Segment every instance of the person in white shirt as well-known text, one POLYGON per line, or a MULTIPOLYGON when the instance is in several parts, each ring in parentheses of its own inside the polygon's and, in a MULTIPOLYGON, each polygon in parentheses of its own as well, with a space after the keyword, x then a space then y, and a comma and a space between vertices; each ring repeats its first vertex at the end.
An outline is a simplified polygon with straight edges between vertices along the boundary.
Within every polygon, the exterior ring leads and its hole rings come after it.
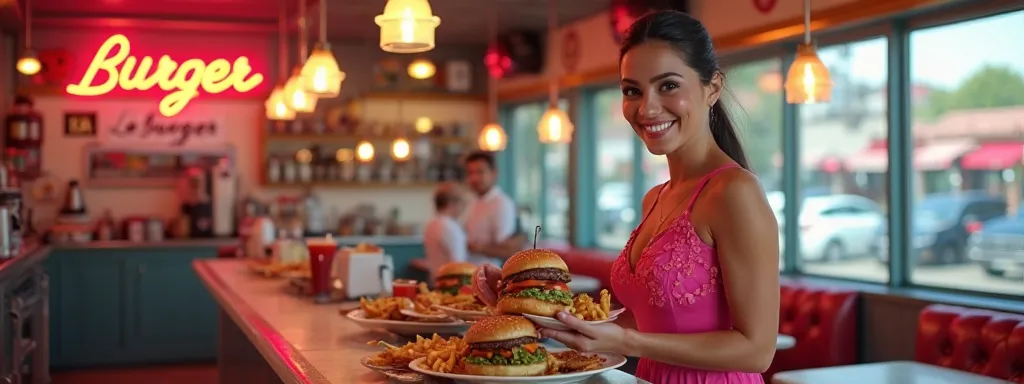
POLYGON ((478 265, 486 263, 501 265, 506 258, 523 249, 525 238, 518 227, 517 209, 513 201, 496 185, 497 173, 494 156, 488 152, 473 152, 465 158, 466 183, 478 197, 470 206, 464 223, 469 245, 469 261, 478 265))
POLYGON ((468 258, 468 246, 466 234, 458 222, 458 218, 462 215, 465 208, 465 195, 461 187, 455 184, 446 183, 439 186, 434 193, 435 216, 429 220, 424 229, 424 244, 425 258, 422 267, 430 272, 430 281, 436 281, 435 271, 443 265, 453 262, 466 262, 468 258))

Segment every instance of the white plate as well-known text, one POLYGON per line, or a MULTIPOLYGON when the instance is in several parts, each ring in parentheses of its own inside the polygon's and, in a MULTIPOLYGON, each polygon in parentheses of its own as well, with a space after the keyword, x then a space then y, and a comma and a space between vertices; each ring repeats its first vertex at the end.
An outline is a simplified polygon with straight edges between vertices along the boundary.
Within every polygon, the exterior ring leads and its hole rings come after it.
MULTIPOLYGON (((572 329, 553 317, 540 316, 529 314, 523 314, 523 316, 544 328, 558 330, 567 331, 572 329)), ((610 311, 609 318, 604 320, 591 321, 587 321, 588 324, 600 324, 615 321, 621 313, 625 312, 625 308, 621 308, 610 311)))
POLYGON ((479 319, 490 316, 490 313, 486 311, 472 311, 456 309, 445 306, 435 305, 434 307, 448 314, 449 316, 464 320, 471 321, 479 320, 479 319))
MULTIPOLYGON (((627 360, 624 356, 615 354, 595 353, 605 359, 605 364, 601 369, 567 374, 562 374, 539 376, 511 377, 488 376, 442 373, 430 371, 420 367, 419 364, 425 357, 410 362, 409 368, 424 375, 445 378, 459 382, 482 384, 530 383, 535 384, 556 384, 583 383, 595 376, 605 372, 619 367, 625 364, 627 360)), ((550 349, 551 353, 565 351, 565 349, 550 349)))
POLYGON ((417 335, 430 336, 435 333, 442 335, 453 335, 460 334, 468 330, 470 324, 459 320, 455 320, 447 322, 424 322, 406 321, 384 320, 367 318, 364 310, 360 309, 356 309, 347 313, 346 317, 361 326, 368 329, 382 329, 403 336, 413 336, 417 335))

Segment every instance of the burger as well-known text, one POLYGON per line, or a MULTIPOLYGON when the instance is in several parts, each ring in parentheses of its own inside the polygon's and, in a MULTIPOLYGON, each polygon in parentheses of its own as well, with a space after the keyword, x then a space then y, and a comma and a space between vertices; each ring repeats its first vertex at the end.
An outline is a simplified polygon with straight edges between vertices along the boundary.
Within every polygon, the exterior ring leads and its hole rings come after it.
POLYGON ((463 262, 447 263, 440 267, 436 272, 435 290, 452 295, 460 294, 465 286, 465 293, 471 294, 470 286, 476 267, 474 264, 463 262))
POLYGON ((572 294, 566 284, 571 280, 566 263, 554 252, 541 249, 531 249, 517 253, 508 259, 503 266, 497 307, 502 313, 515 314, 530 314, 550 317, 572 305, 572 294))
POLYGON ((522 316, 487 316, 471 326, 465 335, 464 340, 468 345, 468 354, 463 361, 466 373, 471 375, 492 376, 535 376, 544 374, 547 368, 548 353, 538 342, 537 331, 533 323, 522 316))

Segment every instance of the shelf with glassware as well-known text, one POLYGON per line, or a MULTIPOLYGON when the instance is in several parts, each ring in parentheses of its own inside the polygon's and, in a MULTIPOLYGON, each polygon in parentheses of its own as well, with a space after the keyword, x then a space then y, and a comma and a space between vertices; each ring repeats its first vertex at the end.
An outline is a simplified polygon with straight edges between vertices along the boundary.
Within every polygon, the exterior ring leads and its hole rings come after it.
POLYGON ((436 124, 422 117, 412 124, 362 122, 342 116, 328 124, 316 119, 297 120, 288 122, 274 122, 270 131, 263 136, 262 177, 263 185, 276 187, 303 186, 340 188, 430 187, 439 182, 462 180, 461 157, 473 149, 474 143, 469 125, 460 123, 436 124))

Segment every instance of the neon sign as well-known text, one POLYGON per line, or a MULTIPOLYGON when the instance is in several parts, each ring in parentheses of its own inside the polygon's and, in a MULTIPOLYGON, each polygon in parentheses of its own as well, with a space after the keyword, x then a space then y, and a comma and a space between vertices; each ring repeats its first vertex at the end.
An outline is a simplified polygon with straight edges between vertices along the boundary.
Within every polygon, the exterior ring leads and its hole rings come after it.
POLYGON ((117 87, 127 91, 137 90, 142 91, 157 87, 170 93, 163 97, 159 104, 159 112, 168 117, 177 115, 188 105, 191 100, 199 96, 200 89, 209 94, 217 94, 232 88, 239 93, 244 93, 252 90, 264 82, 264 75, 253 72, 247 57, 241 56, 230 62, 226 59, 216 59, 208 63, 196 58, 186 60, 180 64, 167 55, 161 56, 153 70, 155 59, 147 55, 140 59, 130 55, 130 43, 127 37, 119 33, 109 37, 99 48, 78 84, 70 84, 65 88, 69 94, 81 96, 99 96, 107 94, 117 87), (105 71, 107 75, 106 81, 98 84, 93 83, 100 71, 105 71))

